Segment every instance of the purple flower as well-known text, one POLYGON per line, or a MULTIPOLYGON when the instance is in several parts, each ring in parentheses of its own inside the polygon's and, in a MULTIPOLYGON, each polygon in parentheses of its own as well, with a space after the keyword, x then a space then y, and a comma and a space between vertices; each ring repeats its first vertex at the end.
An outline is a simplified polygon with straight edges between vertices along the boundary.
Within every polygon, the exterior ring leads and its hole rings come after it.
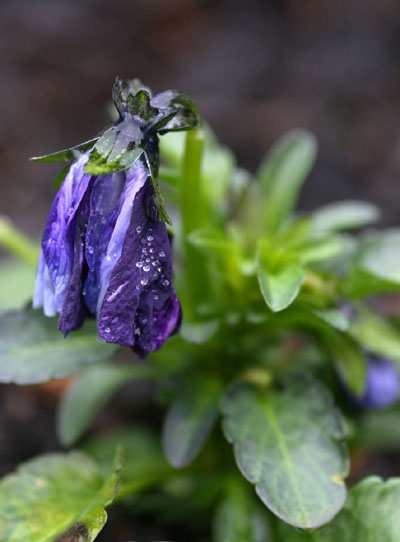
POLYGON ((376 409, 389 407, 395 403, 399 398, 400 389, 399 384, 399 375, 396 367, 391 361, 373 356, 369 355, 368 360, 367 380, 365 392, 361 398, 357 398, 352 395, 351 398, 352 402, 362 408, 369 409, 376 409))
POLYGON ((159 158, 157 133, 194 127, 198 121, 197 112, 189 99, 173 90, 152 97, 149 90, 139 86, 137 81, 130 83, 117 79, 113 94, 121 119, 101 137, 68 150, 38 159, 42 161, 61 159, 73 160, 52 205, 43 236, 33 302, 35 308, 43 307, 45 314, 52 317, 59 312, 59 329, 67 336, 69 332, 80 327, 87 316, 96 315, 99 335, 106 341, 132 347, 141 357, 160 349, 167 338, 178 329, 181 316, 180 304, 172 280, 172 260, 171 245, 165 222, 167 217, 156 180, 159 158))

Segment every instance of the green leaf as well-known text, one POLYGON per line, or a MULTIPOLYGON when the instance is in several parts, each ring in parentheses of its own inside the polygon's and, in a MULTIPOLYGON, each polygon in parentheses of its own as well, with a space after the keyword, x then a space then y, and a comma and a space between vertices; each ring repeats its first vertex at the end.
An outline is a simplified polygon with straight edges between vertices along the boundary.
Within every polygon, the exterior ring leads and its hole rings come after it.
POLYGON ((387 358, 400 363, 400 332, 387 321, 378 314, 374 312, 364 305, 360 306, 356 317, 352 319, 350 329, 350 334, 366 348, 373 353, 387 358))
POLYGON ((348 498, 342 511, 330 524, 313 534, 305 534, 297 533, 282 524, 280 529, 282 537, 281 539, 287 542, 397 542, 399 538, 400 510, 400 478, 392 478, 385 481, 375 475, 361 481, 350 490, 348 498))
POLYGON ((343 479, 348 474, 348 461, 344 439, 344 430, 339 412, 333 407, 331 398, 322 386, 300 376, 294 376, 283 381, 281 389, 267 388, 258 388, 248 383, 238 383, 230 387, 224 398, 222 408, 225 419, 223 425, 225 435, 234 446, 236 460, 243 475, 256 486, 257 493, 266 506, 281 519, 299 528, 310 529, 323 525, 332 519, 344 504, 347 491, 343 479))
POLYGON ((261 240, 257 258, 258 272, 258 279, 261 291, 266 303, 272 311, 277 312, 286 308, 294 301, 298 294, 305 279, 305 272, 301 265, 296 261, 292 260, 287 260, 271 265, 268 259, 268 244, 261 240))
POLYGON ((23 310, 4 313, 0 315, 0 383, 35 384, 54 379, 63 378, 78 373, 90 365, 104 361, 112 356, 121 347, 98 342, 96 325, 95 321, 87 321, 82 329, 72 332, 65 340, 62 333, 57 329, 57 318, 46 318, 41 311, 28 308, 23 310))
POLYGON ((336 231, 362 227, 375 222, 380 219, 380 210, 373 204, 368 202, 347 200, 345 201, 335 202, 319 208, 311 215, 313 226, 317 231, 336 231))
POLYGON ((91 542, 95 539, 107 520, 105 509, 113 500, 118 488, 117 465, 104 477, 94 461, 82 453, 73 452, 69 454, 50 454, 41 456, 24 464, 14 473, 7 476, 0 481, 0 542, 53 542, 57 540, 76 540, 91 542))
POLYGON ((112 463, 116 447, 121 446, 124 459, 120 474, 121 478, 121 483, 118 496, 118 500, 131 494, 139 492, 163 481, 174 472, 164 457, 159 438, 148 429, 136 426, 127 426, 105 432, 89 440, 84 446, 84 450, 96 460, 107 471, 112 463))
POLYGON ((120 386, 135 378, 145 378, 150 373, 146 367, 135 367, 112 365, 101 365, 91 367, 71 384, 62 398, 58 410, 57 428, 59 439, 64 446, 71 446, 86 431, 96 416, 120 386))
POLYGON ((242 484, 232 480, 229 485, 227 495, 217 506, 213 522, 213 542, 272 542, 273 538, 270 528, 266 511, 262 509, 249 492, 242 484))
POLYGON ((317 144, 314 136, 305 130, 293 130, 282 136, 273 146, 260 165, 257 175, 263 191, 265 200, 264 210, 266 217, 267 233, 273 233, 279 230, 281 226, 290 216, 296 205, 299 192, 303 183, 314 163, 317 151, 317 144))
POLYGON ((35 275, 34 269, 13 259, 2 260, 0 267, 0 310, 7 310, 20 307, 28 302, 31 298, 34 287, 35 275))
POLYGON ((97 137, 82 143, 70 148, 59 151, 49 154, 37 157, 32 157, 31 160, 37 162, 50 162, 67 161, 71 161, 75 160, 78 156, 80 152, 83 152, 89 149, 95 144, 99 137, 97 137))
POLYGON ((181 468, 190 463, 199 452, 210 432, 216 420, 218 413, 218 403, 221 391, 220 383, 216 380, 197 378, 191 383, 187 383, 169 410, 164 423, 162 439, 165 453, 170 463, 176 468, 181 468))

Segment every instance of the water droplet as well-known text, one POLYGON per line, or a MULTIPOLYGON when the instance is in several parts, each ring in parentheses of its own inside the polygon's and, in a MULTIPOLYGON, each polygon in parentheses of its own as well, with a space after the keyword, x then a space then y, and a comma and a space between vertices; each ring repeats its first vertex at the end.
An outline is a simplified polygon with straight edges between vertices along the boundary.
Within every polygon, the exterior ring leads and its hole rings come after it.
POLYGON ((154 297, 154 300, 158 300, 159 298, 160 297, 156 294, 152 297, 154 297))
POLYGON ((141 233, 142 229, 140 226, 137 226, 136 228, 136 232, 139 233, 141 233))
POLYGON ((89 246, 88 249, 89 254, 93 254, 94 252, 94 248, 91 246, 89 246))
POLYGON ((140 283, 144 286, 147 285, 148 281, 148 279, 146 278, 142 278, 144 279, 141 279, 140 283))
POLYGON ((106 261, 111 261, 111 257, 108 255, 107 254, 106 261))
POLYGON ((160 251, 158 254, 160 258, 161 258, 165 257, 165 253, 164 251, 160 251))
POLYGON ((141 243, 144 244, 148 241, 145 240, 147 239, 143 237, 142 239, 141 237, 141 243))
POLYGON ((151 242, 152 240, 153 242, 154 237, 152 235, 148 235, 147 238, 147 240, 151 242))
POLYGON ((146 247, 143 247, 142 249, 142 253, 144 254, 148 254, 146 253, 148 252, 146 247))
POLYGON ((160 274, 162 270, 162 268, 160 267, 158 267, 157 270, 160 274))
POLYGON ((149 250, 150 253, 154 253, 154 248, 152 247, 150 247, 149 250))
POLYGON ((137 263, 136 261, 136 267, 139 268, 143 267, 143 263, 142 261, 138 261, 137 263))
POLYGON ((170 283, 168 279, 166 279, 162 281, 162 283, 164 286, 168 286, 170 283))
POLYGON ((143 267, 143 271, 146 272, 148 272, 150 270, 150 266, 148 265, 144 265, 143 267))
POLYGON ((104 329, 105 333, 110 333, 111 329, 108 327, 107 327, 104 329))
POLYGON ((145 318, 142 320, 143 325, 144 324, 146 324, 148 320, 145 318))
POLYGON ((145 260, 146 263, 150 263, 151 261, 151 260, 148 256, 145 260))
POLYGON ((157 260, 153 260, 152 265, 155 266, 159 265, 160 262, 157 260))

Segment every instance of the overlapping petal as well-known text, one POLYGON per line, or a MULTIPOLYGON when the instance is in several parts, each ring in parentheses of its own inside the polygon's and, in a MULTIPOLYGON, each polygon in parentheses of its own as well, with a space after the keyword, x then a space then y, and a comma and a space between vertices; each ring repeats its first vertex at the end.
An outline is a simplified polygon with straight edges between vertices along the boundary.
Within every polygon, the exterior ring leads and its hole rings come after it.
POLYGON ((151 350, 158 350, 169 335, 175 330, 180 318, 180 307, 172 282, 172 260, 170 243, 165 223, 156 219, 156 210, 153 199, 153 188, 147 181, 135 197, 130 223, 123 241, 121 253, 112 270, 99 312, 98 319, 99 334, 108 342, 112 342, 133 347, 141 355, 146 355, 151 350))

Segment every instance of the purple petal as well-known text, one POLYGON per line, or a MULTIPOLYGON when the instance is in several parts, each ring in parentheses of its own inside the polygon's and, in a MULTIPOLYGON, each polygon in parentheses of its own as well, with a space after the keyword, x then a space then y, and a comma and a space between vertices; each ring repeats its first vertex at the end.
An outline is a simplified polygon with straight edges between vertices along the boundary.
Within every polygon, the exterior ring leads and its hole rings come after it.
POLYGON ((109 284, 111 274, 116 263, 120 258, 125 237, 130 224, 135 198, 138 193, 144 185, 147 179, 147 171, 142 167, 137 167, 135 164, 127 173, 126 180, 123 192, 120 197, 115 224, 105 253, 102 258, 100 269, 100 282, 101 286, 98 300, 97 311, 99 311, 109 284))
POLYGON ((122 251, 113 268, 99 313, 98 322, 99 335, 107 341, 133 347, 141 355, 146 355, 152 350, 158 350, 169 335, 175 331, 180 319, 180 307, 172 282, 172 260, 170 243, 164 221, 157 220, 152 187, 148 181, 136 196, 129 226, 123 241, 122 251))
POLYGON ((33 308, 36 309, 42 307, 46 316, 51 317, 55 316, 57 311, 54 288, 52 283, 47 265, 44 258, 43 252, 41 249, 39 257, 33 300, 33 308))
POLYGON ((73 226, 71 228, 74 232, 74 252, 71 272, 70 277, 58 323, 58 328, 67 336, 69 332, 80 327, 88 313, 87 307, 82 296, 83 278, 87 271, 85 255, 85 234, 89 218, 91 191, 93 185, 94 179, 92 179, 75 215, 73 226))
POLYGON ((119 206, 119 201, 125 182, 125 172, 118 172, 111 175, 100 176, 96 178, 91 192, 90 205, 90 211, 85 242, 85 254, 88 267, 88 275, 85 282, 83 292, 84 298, 89 310, 92 314, 96 313, 100 288, 100 268, 102 260, 106 257, 107 248, 118 216, 119 206))
POLYGON ((84 172, 84 166, 88 158, 88 154, 83 154, 73 163, 52 205, 46 225, 42 241, 42 250, 54 291, 57 310, 60 311, 64 303, 64 299, 72 271, 72 265, 74 257, 74 242, 73 221, 80 204, 87 190, 91 176, 84 172))

